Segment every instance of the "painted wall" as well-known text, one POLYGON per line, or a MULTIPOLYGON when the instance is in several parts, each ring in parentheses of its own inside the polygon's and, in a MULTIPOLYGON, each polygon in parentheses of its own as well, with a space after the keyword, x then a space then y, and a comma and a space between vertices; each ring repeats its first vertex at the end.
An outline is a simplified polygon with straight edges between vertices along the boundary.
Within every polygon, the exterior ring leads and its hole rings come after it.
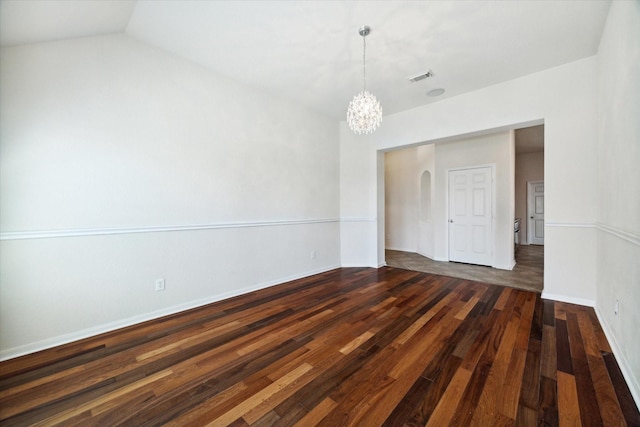
POLYGON ((640 342, 637 337, 640 326, 640 312, 637 308, 640 298, 640 167, 640 79, 640 1, 612 2, 612 4, 598 51, 598 126, 597 165, 598 183, 597 190, 598 208, 596 237, 597 253, 597 289, 596 310, 637 403, 640 404, 640 342), (614 314, 615 301, 619 300, 619 313, 614 314))
POLYGON ((435 144, 417 146, 418 162, 421 166, 418 171, 420 180, 418 197, 419 197, 418 244, 417 252, 422 255, 433 259, 435 256, 435 235, 434 224, 436 183, 435 176, 435 144))
POLYGON ((496 170, 495 219, 494 230, 494 267, 508 269, 513 267, 513 234, 512 230, 513 212, 513 150, 512 135, 508 132, 472 138, 406 148, 385 153, 385 222, 386 248, 389 249, 420 253, 433 259, 448 261, 448 170, 485 165, 493 165, 496 170), (426 216, 422 211, 421 178, 424 171, 430 172, 429 192, 430 196, 430 213, 426 216))
POLYGON ((513 269, 513 222, 514 202, 513 195, 514 179, 513 175, 514 165, 514 147, 513 132, 502 132, 497 134, 486 135, 458 141, 437 143, 435 152, 436 164, 435 179, 437 183, 434 204, 434 217, 436 249, 435 260, 448 260, 448 235, 449 231, 448 218, 448 170, 487 165, 495 166, 495 192, 493 196, 494 208, 494 249, 494 267, 504 269, 513 269))
POLYGON ((0 53, 0 195, 0 356, 4 358, 31 351, 338 266, 340 262, 339 185, 339 126, 332 120, 283 100, 251 89, 123 35, 5 48, 0 53), (166 278, 166 291, 154 291, 155 278, 166 278))
POLYGON ((596 217, 597 204, 592 191, 596 185, 596 87, 597 59, 591 57, 558 67, 455 97, 436 102, 411 110, 385 117, 380 129, 371 135, 353 135, 343 121, 340 128, 341 178, 340 185, 341 215, 350 221, 341 223, 341 243, 343 263, 352 263, 355 259, 365 265, 378 266, 384 259, 384 240, 380 241, 384 218, 379 212, 378 204, 384 205, 384 191, 379 188, 379 176, 383 176, 383 168, 379 168, 378 151, 427 142, 436 142, 499 132, 518 127, 545 124, 545 167, 546 197, 545 296, 588 304, 595 302, 595 237, 593 225, 596 217), (567 162, 580 152, 580 161, 567 162), (377 250, 372 250, 370 245, 377 242, 377 250))
POLYGON ((419 201, 421 164, 418 155, 418 146, 406 149, 400 150, 385 153, 385 222, 386 244, 387 249, 411 252, 418 252, 420 210, 419 201))
POLYGON ((385 181, 385 248, 410 252, 415 252, 433 259, 435 245, 433 221, 434 210, 435 178, 435 144, 427 144, 384 153, 385 181))
POLYGON ((515 159, 515 217, 521 219, 521 229, 519 235, 521 244, 528 244, 527 237, 527 221, 528 217, 527 210, 527 182, 532 181, 540 181, 544 180, 544 152, 529 153, 516 154, 515 159))
POLYGON ((340 220, 340 252, 342 267, 361 266, 377 267, 384 264, 384 250, 385 242, 384 223, 385 219, 384 202, 377 204, 378 200, 384 201, 384 153, 378 152, 370 146, 370 141, 365 137, 358 138, 349 128, 346 122, 340 122, 340 220), (380 177, 376 172, 381 169, 380 177), (345 186, 342 182, 350 184, 345 186))

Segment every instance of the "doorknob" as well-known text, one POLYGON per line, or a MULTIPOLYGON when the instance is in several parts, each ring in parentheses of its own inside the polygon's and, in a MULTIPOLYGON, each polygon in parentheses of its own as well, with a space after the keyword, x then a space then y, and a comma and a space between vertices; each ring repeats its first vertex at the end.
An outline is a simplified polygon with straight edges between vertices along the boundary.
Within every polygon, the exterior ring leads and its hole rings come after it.
POLYGON ((530 219, 534 219, 534 216, 531 216, 530 219))
POLYGON ((451 219, 449 219, 449 223, 453 223, 453 220, 451 219))

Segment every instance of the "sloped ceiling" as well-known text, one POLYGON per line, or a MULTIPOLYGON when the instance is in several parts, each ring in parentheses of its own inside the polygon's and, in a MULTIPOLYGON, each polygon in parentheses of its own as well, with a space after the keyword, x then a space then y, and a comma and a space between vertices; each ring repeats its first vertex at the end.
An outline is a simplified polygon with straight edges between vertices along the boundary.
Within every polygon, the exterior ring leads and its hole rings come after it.
POLYGON ((0 5, 0 45, 7 46, 36 43, 72 38, 124 32, 136 5, 135 1, 101 1, 15 0, 1 0, 0 5))
POLYGON ((367 87, 381 101, 385 115, 405 110, 573 61, 596 54, 611 0, 577 1, 566 0, 448 1, 152 1, 1 0, 0 5, 0 44, 8 46, 123 32, 135 38, 198 63, 216 72, 260 89, 289 99, 336 119, 344 120, 348 102, 362 87, 362 39, 358 33, 359 26, 368 25, 373 29, 367 39, 367 87), (411 84, 406 78, 428 70, 433 70, 433 78, 411 84), (438 98, 427 97, 427 91, 444 87, 445 93, 438 98))

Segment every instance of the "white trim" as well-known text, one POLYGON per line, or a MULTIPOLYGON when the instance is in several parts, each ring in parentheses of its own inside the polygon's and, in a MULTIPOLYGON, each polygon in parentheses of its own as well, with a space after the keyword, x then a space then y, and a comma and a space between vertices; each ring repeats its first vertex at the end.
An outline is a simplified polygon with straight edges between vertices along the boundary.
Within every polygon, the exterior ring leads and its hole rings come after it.
POLYGON ((200 307, 240 295, 321 273, 340 268, 340 264, 309 271, 300 274, 260 283, 220 294, 191 301, 151 312, 104 324, 32 343, 0 351, 0 362, 36 352, 101 334, 184 311, 200 307))
POLYGON ((131 234, 144 233, 186 231, 220 229, 295 225, 315 224, 322 223, 332 223, 342 221, 337 218, 328 218, 324 219, 292 220, 265 221, 226 223, 217 223, 190 225, 153 226, 133 227, 105 228, 70 229, 62 230, 49 230, 6 232, 0 233, 0 240, 14 240, 33 239, 54 238, 79 237, 101 235, 131 234))
POLYGON ((513 270, 516 264, 516 260, 512 260, 510 264, 504 265, 495 265, 491 266, 492 268, 504 270, 513 270))
POLYGON ((543 290, 542 295, 541 293, 541 298, 546 299, 574 304, 591 307, 595 307, 595 301, 590 299, 578 298, 564 295, 547 293, 543 290))
POLYGON ((403 248, 386 246, 385 249, 386 250, 390 250, 404 252, 414 253, 418 253, 416 249, 414 248, 403 248))
POLYGON ((595 225, 597 229, 629 242, 636 245, 636 246, 640 246, 640 236, 631 233, 600 223, 596 223, 595 225))
POLYGON ((596 225, 593 223, 566 223, 554 222, 548 221, 550 222, 545 222, 545 226, 550 227, 576 228, 596 228, 596 225))
POLYGON ((636 245, 640 247, 640 235, 632 233, 601 223, 571 223, 549 222, 545 222, 545 226, 552 227, 575 228, 594 228, 619 238, 636 245))
POLYGON ((377 218, 375 217, 341 217, 339 221, 342 222, 377 222, 377 218))
POLYGON ((433 255, 426 255, 426 254, 419 251, 415 253, 417 253, 417 254, 422 256, 431 260, 434 260, 433 255))
POLYGON ((630 367, 630 365, 624 355, 624 353, 620 348, 615 338, 615 334, 611 330, 608 324, 605 320, 605 316, 600 311, 598 307, 595 307, 595 312, 599 322, 611 347, 613 353, 634 400, 637 406, 640 407, 640 385, 632 374, 633 371, 630 367))

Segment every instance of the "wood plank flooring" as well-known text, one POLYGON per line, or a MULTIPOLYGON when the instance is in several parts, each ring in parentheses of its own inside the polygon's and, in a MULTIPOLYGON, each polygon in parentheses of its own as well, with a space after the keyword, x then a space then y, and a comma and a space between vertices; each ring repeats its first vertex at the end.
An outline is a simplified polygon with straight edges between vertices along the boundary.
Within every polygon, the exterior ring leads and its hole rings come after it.
POLYGON ((0 368, 0 425, 201 426, 458 426, 537 425, 640 426, 640 416, 594 313, 590 308, 540 299, 538 293, 387 267, 379 269, 351 268, 339 269, 255 292, 193 310, 1 363, 0 368))

